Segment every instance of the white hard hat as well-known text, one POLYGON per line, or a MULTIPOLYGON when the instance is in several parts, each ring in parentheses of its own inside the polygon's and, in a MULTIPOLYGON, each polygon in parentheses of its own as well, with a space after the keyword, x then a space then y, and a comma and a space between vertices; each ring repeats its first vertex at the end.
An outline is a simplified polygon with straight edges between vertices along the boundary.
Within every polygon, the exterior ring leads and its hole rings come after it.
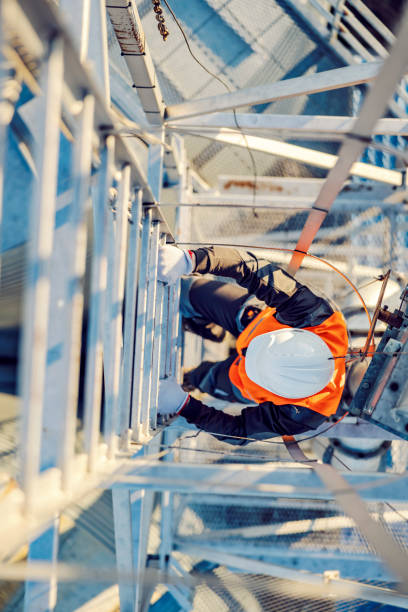
POLYGON ((295 328, 286 328, 259 335, 250 342, 245 355, 245 368, 247 376, 258 385, 281 397, 297 399, 313 395, 325 387, 332 378, 334 370, 334 360, 328 345, 316 334, 306 330, 295 328))

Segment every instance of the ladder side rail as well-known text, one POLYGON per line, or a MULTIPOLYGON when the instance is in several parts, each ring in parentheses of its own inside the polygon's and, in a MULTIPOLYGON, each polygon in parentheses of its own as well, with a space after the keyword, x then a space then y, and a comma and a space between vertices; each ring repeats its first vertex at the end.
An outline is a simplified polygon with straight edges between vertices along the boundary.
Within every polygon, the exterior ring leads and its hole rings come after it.
POLYGON ((116 203, 115 217, 111 233, 111 243, 109 251, 111 273, 108 277, 109 293, 110 298, 108 303, 106 324, 107 328, 107 350, 104 354, 105 386, 105 410, 103 432, 108 448, 108 454, 111 459, 115 450, 117 425, 122 347, 122 314, 124 298, 126 256, 128 217, 128 207, 130 191, 130 164, 125 164, 118 176, 118 189, 116 203))
POLYGON ((161 370, 162 350, 162 344, 165 344, 165 338, 163 325, 164 313, 164 284, 157 280, 155 313, 154 328, 154 336, 152 372, 151 395, 151 401, 149 417, 149 423, 150 429, 154 431, 157 427, 158 396, 159 392, 159 379, 161 370))
POLYGON ((105 300, 107 277, 106 271, 107 259, 107 234, 109 191, 112 185, 113 160, 115 143, 113 136, 109 136, 101 153, 101 164, 98 174, 98 182, 94 191, 93 202, 94 244, 91 275, 91 290, 88 327, 85 375, 84 410, 84 450, 87 455, 88 468, 91 472, 95 470, 98 457, 101 413, 103 369, 103 322, 105 314, 105 300))
MULTIPOLYGON (((50 308, 52 246, 53 242, 58 168, 59 126, 61 110, 63 71, 63 43, 59 37, 48 41, 48 50, 40 78, 43 89, 40 139, 37 144, 35 157, 38 176, 34 190, 30 223, 31 235, 28 258, 29 274, 25 291, 24 344, 22 371, 23 384, 22 389, 23 401, 20 451, 21 457, 21 478, 27 511, 31 508, 35 497, 39 471, 43 468, 41 452, 44 441, 42 436, 43 418, 47 419, 45 407, 45 383, 47 368, 48 313, 50 308)), ((28 562, 41 560, 49 561, 54 567, 57 561, 59 518, 57 514, 43 533, 29 543, 28 562)), ((54 575, 47 580, 43 582, 26 581, 24 609, 31 610, 38 604, 50 609, 56 605, 57 585, 54 575)))
POLYGON ((69 489, 74 476, 73 463, 76 433, 76 423, 78 396, 80 356, 81 350, 81 334, 84 300, 83 289, 86 261, 87 233, 86 212, 90 202, 91 160, 95 99, 92 95, 87 94, 83 100, 83 104, 73 156, 74 178, 73 198, 71 206, 70 222, 72 235, 73 255, 67 263, 65 272, 67 276, 67 305, 65 313, 66 338, 63 349, 63 359, 66 364, 66 375, 63 381, 63 404, 65 404, 64 425, 64 433, 61 443, 60 465, 62 472, 62 487, 69 489))
POLYGON ((79 55, 80 60, 83 64, 87 62, 92 64, 92 71, 100 90, 107 105, 110 105, 109 67, 107 33, 105 0, 60 0, 59 5, 60 10, 63 12, 79 55))
POLYGON ((141 412, 142 369, 144 360, 145 336, 146 323, 147 285, 148 261, 152 216, 152 212, 150 206, 144 213, 142 224, 141 249, 140 254, 139 275, 136 320, 135 345, 133 382, 131 416, 131 426, 133 439, 138 440, 140 436, 141 412))
POLYGON ((42 83, 43 99, 43 111, 40 118, 40 139, 36 147, 35 157, 38 176, 34 188, 29 225, 30 236, 27 259, 28 275, 26 283, 22 354, 22 362, 20 369, 22 404, 22 417, 20 451, 21 462, 20 477, 26 505, 30 507, 36 488, 36 480, 40 467, 40 456, 43 410, 44 383, 46 370, 47 331, 50 293, 50 261, 52 250, 57 182, 59 131, 61 107, 63 68, 63 42, 57 38, 49 42, 48 59, 43 65, 40 79, 42 83))
POLYGON ((143 367, 142 394, 141 395, 141 420, 142 432, 145 437, 149 434, 150 416, 152 397, 152 378, 153 354, 155 327, 156 297, 157 293, 157 272, 158 252, 160 229, 160 221, 153 221, 149 245, 148 274, 146 316, 145 345, 143 367))
POLYGON ((117 433, 120 438, 120 444, 123 449, 127 448, 129 427, 130 427, 131 400, 135 342, 136 313, 139 272, 140 238, 140 226, 142 210, 142 190, 137 189, 132 200, 131 215, 129 221, 129 243, 127 267, 125 302, 124 339, 121 383, 119 397, 119 416, 117 433))
MULTIPOLYGON (((120 491, 112 491, 113 514, 115 542, 116 566, 119 574, 124 573, 128 574, 135 573, 136 569, 134 565, 134 533, 132 521, 132 510, 134 513, 134 499, 140 496, 142 492, 140 490, 137 495, 125 489, 120 491)), ((128 582, 124 582, 119 578, 118 582, 119 586, 120 610, 127 612, 133 612, 135 609, 135 585, 128 582)))
POLYGON ((166 284, 163 287, 163 307, 162 324, 163 334, 161 347, 160 370, 159 377, 162 379, 168 377, 170 374, 171 350, 171 312, 170 308, 171 302, 170 298, 171 290, 171 286, 166 284))

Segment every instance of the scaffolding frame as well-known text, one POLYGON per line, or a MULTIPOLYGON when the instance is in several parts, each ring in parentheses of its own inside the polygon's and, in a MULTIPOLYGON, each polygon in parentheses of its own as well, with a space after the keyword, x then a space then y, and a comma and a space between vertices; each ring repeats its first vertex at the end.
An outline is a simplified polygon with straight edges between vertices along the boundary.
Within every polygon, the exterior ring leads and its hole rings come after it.
MULTIPOLYGON (((96 487, 112 488, 121 610, 146 610, 151 585, 143 580, 147 559, 147 537, 155 492, 162 492, 162 541, 159 557, 160 569, 182 574, 173 552, 178 549, 170 534, 173 493, 190 491, 224 494, 227 481, 231 496, 332 499, 334 493, 323 486, 311 469, 288 464, 284 467, 185 465, 173 463, 169 452, 161 462, 162 446, 172 445, 172 432, 157 425, 158 384, 161 377, 180 375, 179 286, 169 287, 157 281, 157 260, 159 244, 175 241, 160 209, 163 164, 174 170, 179 183, 179 201, 189 206, 193 203, 181 139, 175 135, 165 140, 163 126, 181 133, 192 130, 184 118, 277 98, 260 90, 220 96, 223 100, 196 101, 165 109, 155 85, 156 78, 134 1, 110 0, 108 9, 116 34, 127 24, 135 39, 120 40, 121 45, 138 44, 138 53, 123 51, 150 124, 152 137, 147 156, 143 145, 135 140, 130 144, 121 134, 123 125, 110 107, 104 2, 80 3, 84 10, 78 23, 65 25, 56 6, 43 0, 1 0, 1 42, 12 68, 6 78, 25 81, 35 94, 40 121, 31 160, 38 176, 31 206, 30 235, 22 359, 22 403, 21 466, 18 483, 0 500, 1 523, 0 552, 3 560, 29 538, 30 544, 25 610, 53 609, 56 605, 58 570, 58 526, 61 509, 96 487), (82 449, 76 450, 76 421, 87 243, 90 239, 88 215, 94 228, 86 362, 82 449), (73 179, 71 188, 62 194, 57 193, 60 130, 72 141, 73 179), (31 60, 31 73, 21 57, 13 53, 14 40, 22 40, 31 60), (69 209, 66 222, 55 228, 53 221, 65 202, 69 209), (49 561, 46 578, 36 580, 36 563, 41 560, 49 561), (103 428, 101 432, 102 376, 105 394, 103 428), (89 44, 95 37, 100 45, 89 44), (89 59, 97 68, 90 70, 89 59), (135 81, 143 75, 148 81, 135 81)), ((353 474, 345 478, 365 499, 404 502, 407 497, 404 478, 395 487, 393 475, 353 474)), ((315 75, 314 92, 376 78, 380 65, 348 67, 328 76, 339 81, 322 83, 328 75, 315 75)), ((289 571, 262 566, 245 557, 185 546, 183 550, 245 570, 289 578, 289 571)), ((408 597, 393 591, 383 592, 353 581, 353 596, 408 606, 408 597)), ((301 78, 275 86, 295 96, 311 90, 310 77, 301 78)), ((189 591, 178 583, 171 591, 184 609, 190 609, 189 591)), ((182 242, 183 229, 181 208, 176 236, 182 242)), ((396 170, 394 185, 403 186, 403 175, 396 170)), ((322 582, 322 576, 305 576, 310 583, 322 582)), ((0 140, 0 161, 4 158, 5 138, 0 140)), ((404 63, 405 51, 396 50, 400 63, 404 63)), ((202 193, 196 202, 210 203, 202 193)), ((335 17, 330 17, 333 28, 339 27, 335 17)), ((344 584, 331 592, 344 593, 344 584)), ((64 1, 60 9, 73 8, 64 1)), ((8 123, 2 115, 1 130, 8 123)))

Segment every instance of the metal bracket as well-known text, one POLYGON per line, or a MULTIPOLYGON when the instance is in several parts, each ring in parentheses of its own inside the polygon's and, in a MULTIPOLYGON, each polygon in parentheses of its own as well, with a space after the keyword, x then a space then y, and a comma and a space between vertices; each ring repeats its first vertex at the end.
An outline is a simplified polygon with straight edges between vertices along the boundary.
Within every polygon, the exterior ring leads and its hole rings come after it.
POLYGON ((392 314, 379 345, 354 397, 349 408, 350 413, 375 424, 397 435, 401 438, 408 440, 408 412, 400 407, 408 382, 408 351, 403 349, 408 346, 408 322, 407 287, 401 295, 401 307, 405 305, 405 311, 397 310, 392 314))

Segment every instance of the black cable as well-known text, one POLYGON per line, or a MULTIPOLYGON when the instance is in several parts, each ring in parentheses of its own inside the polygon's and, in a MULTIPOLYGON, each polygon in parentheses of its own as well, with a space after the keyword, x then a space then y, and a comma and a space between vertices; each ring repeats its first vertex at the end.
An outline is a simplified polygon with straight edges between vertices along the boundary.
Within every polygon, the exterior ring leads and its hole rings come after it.
MULTIPOLYGON (((232 90, 229 85, 217 75, 208 69, 196 56, 192 50, 186 34, 174 12, 166 0, 162 0, 171 14, 184 39, 189 52, 198 65, 210 75, 223 85, 230 94, 232 90)), ((245 143, 252 165, 254 178, 253 187, 253 203, 255 203, 257 184, 257 172, 255 159, 251 150, 250 149, 246 135, 244 132, 237 119, 236 110, 232 109, 235 123, 238 130, 240 131, 245 143)), ((255 217, 257 215, 254 210, 255 217)))
MULTIPOLYGON (((201 433, 206 433, 211 435, 215 437, 227 438, 240 440, 244 440, 250 442, 262 442, 267 444, 280 445, 284 445, 284 441, 261 440, 257 438, 254 438, 242 436, 236 436, 228 434, 223 434, 200 429, 200 430, 193 435, 187 437, 197 437, 201 433)), ((325 433, 337 425, 338 422, 333 423, 325 429, 314 434, 298 440, 296 440, 298 443, 312 439, 319 436, 324 433, 325 433)))

